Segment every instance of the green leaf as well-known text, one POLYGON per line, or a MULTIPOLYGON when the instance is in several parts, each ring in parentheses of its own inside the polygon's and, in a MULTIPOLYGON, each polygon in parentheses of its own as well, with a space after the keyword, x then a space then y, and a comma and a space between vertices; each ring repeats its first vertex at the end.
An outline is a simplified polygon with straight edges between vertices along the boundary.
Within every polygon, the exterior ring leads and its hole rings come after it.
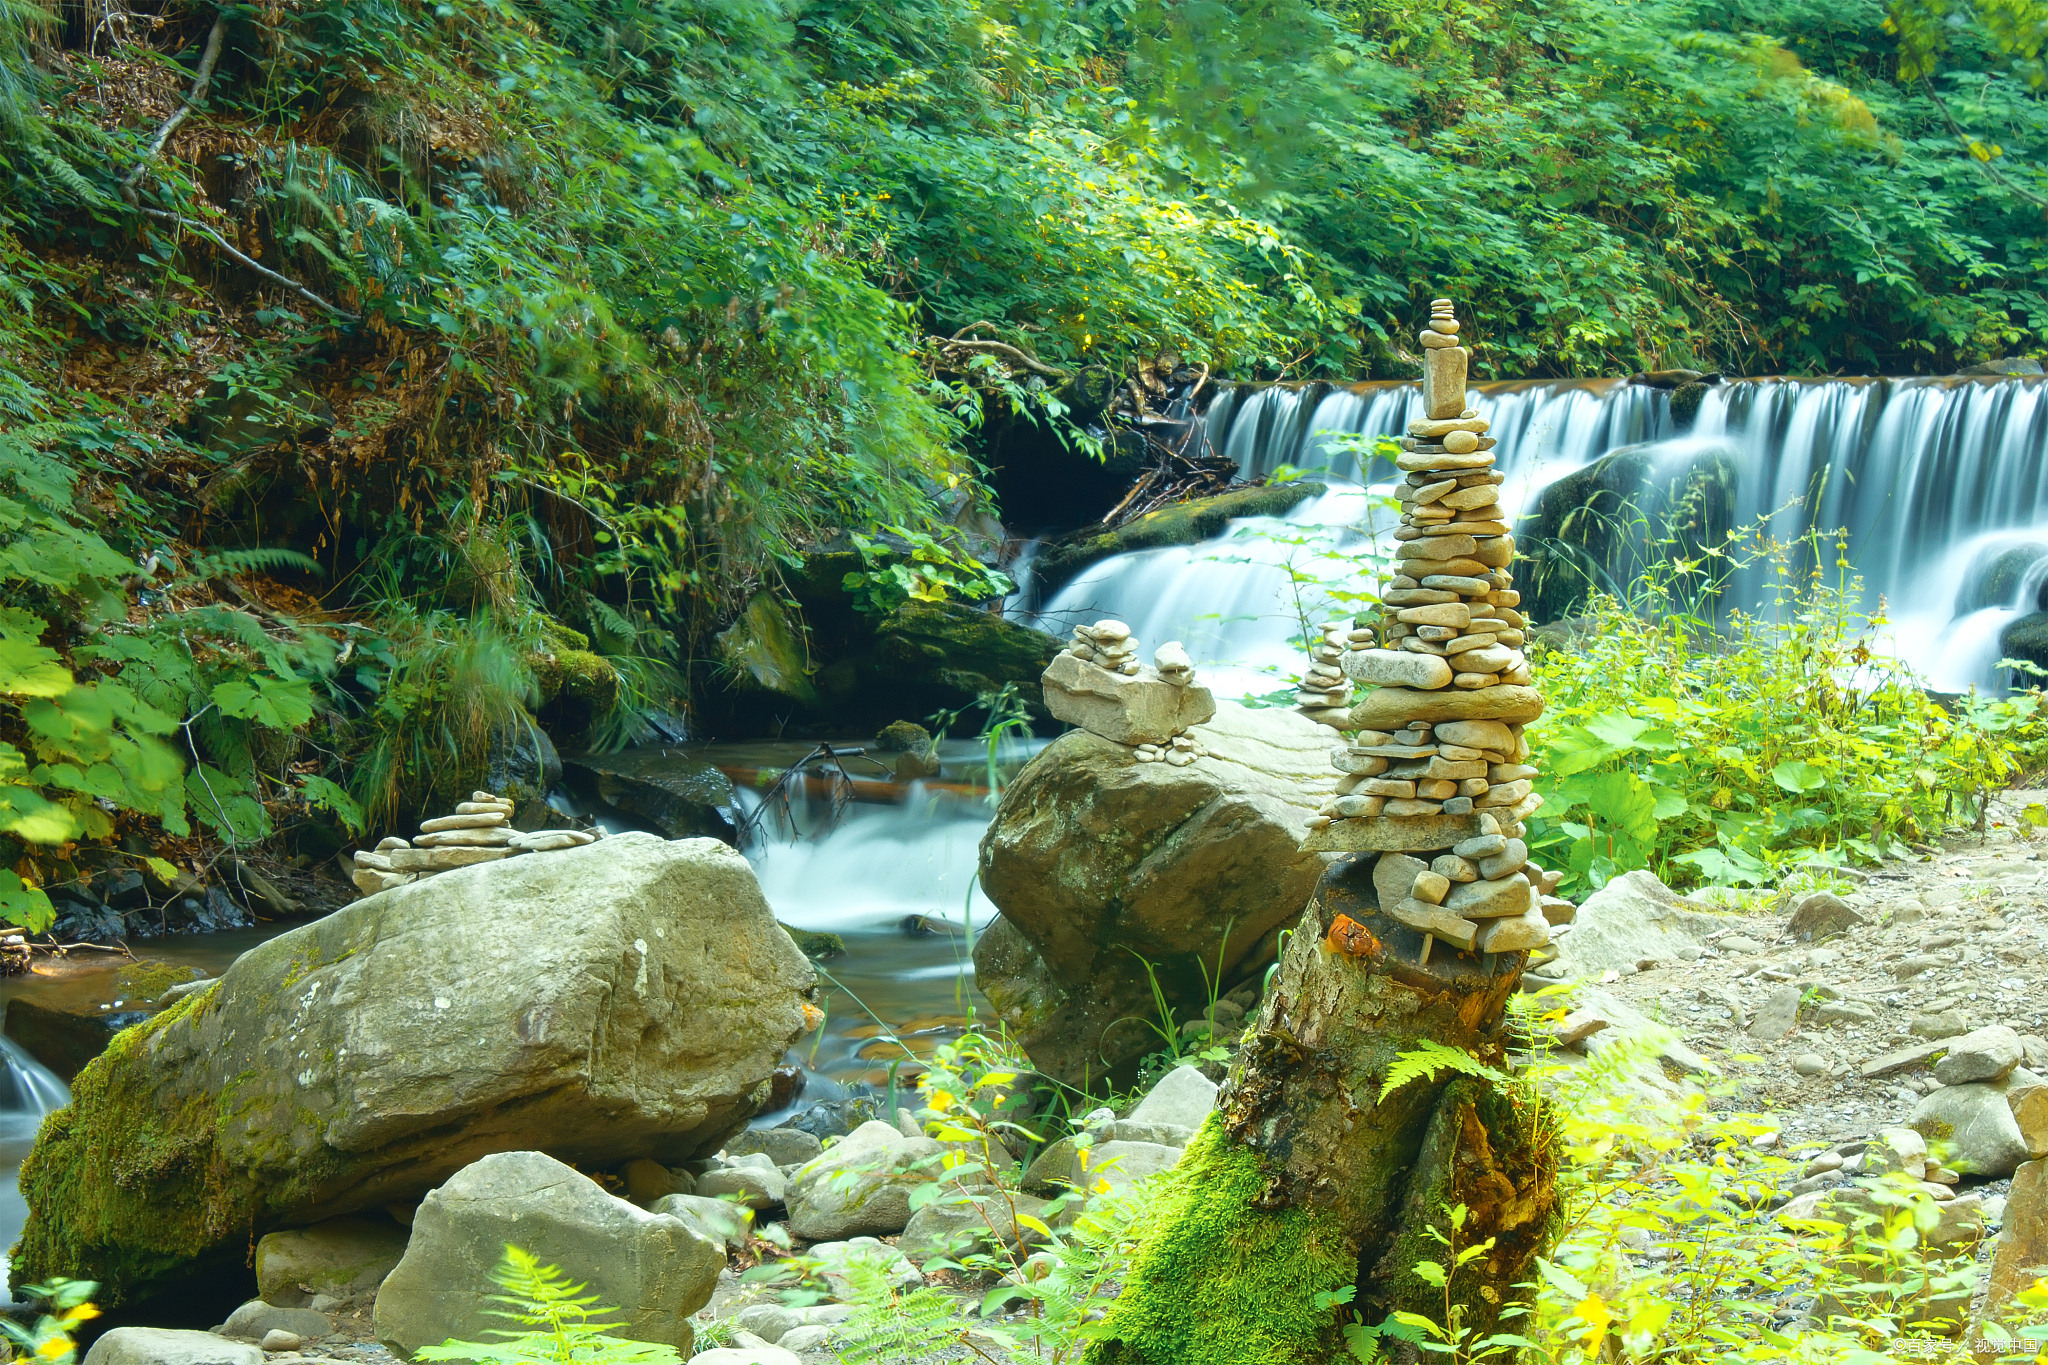
POLYGON ((0 634, 0 694, 46 698, 59 696, 75 687, 73 675, 59 660, 55 651, 18 636, 0 634))
POLYGON ((359 804, 344 788, 326 778, 315 776, 304 776, 299 779, 301 798, 315 808, 327 810, 341 820, 347 831, 353 834, 362 832, 366 825, 366 818, 359 804))
POLYGON ((44 890, 26 885, 13 871, 0 870, 0 921, 39 933, 47 930, 55 917, 54 908, 44 890))
POLYGON ((225 715, 249 720, 271 729, 290 730, 306 723, 312 717, 312 700, 309 686, 303 680, 278 678, 263 674, 252 674, 246 679, 217 683, 212 690, 211 698, 225 715))
POLYGON ((1799 794, 1817 790, 1827 785, 1828 778, 1825 772, 1808 761, 1801 759, 1782 762, 1772 769, 1771 775, 1774 782, 1787 793, 1799 794))

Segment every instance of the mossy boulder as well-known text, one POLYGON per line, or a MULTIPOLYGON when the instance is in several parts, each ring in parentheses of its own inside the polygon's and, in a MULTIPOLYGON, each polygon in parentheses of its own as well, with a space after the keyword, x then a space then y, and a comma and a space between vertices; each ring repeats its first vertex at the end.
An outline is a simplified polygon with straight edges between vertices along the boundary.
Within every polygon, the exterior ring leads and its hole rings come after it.
POLYGON ((744 857, 717 842, 625 834, 587 846, 469 867, 370 896, 244 953, 223 977, 120 1036, 76 1078, 73 1105, 50 1116, 19 1175, 30 1213, 11 1263, 16 1287, 61 1275, 99 1281, 101 1302, 145 1306, 243 1277, 252 1241, 271 1231, 419 1198, 470 1162, 495 1151, 536 1150, 599 1169, 643 1157, 673 1166, 712 1153, 765 1104, 784 1052, 803 1029, 815 973, 775 922, 744 857))
POLYGON ((1055 638, 986 610, 955 602, 908 602, 877 622, 871 644, 861 653, 839 661, 818 675, 819 688, 836 713, 851 718, 891 717, 972 706, 978 697, 1012 683, 1035 719, 1048 722, 1039 679, 1062 645, 1055 638))
POLYGON ((762 693, 769 703, 806 711, 817 709, 818 689, 811 685, 810 660, 805 654, 803 632, 789 611, 772 593, 756 592, 735 621, 715 636, 727 686, 741 691, 762 693))
POLYGON ((1044 550, 1032 567, 1042 592, 1052 590, 1099 560, 1134 551, 1196 544, 1221 534, 1229 520, 1257 516, 1282 516, 1306 499, 1326 492, 1326 485, 1314 482, 1293 482, 1240 488, 1149 512, 1114 530, 1078 534, 1044 550))
POLYGON ((2048 543, 2027 541, 2016 545, 1990 546, 1975 556, 1963 575, 1954 603, 1953 614, 1960 616, 1988 607, 2018 607, 2025 612, 2048 610, 2048 581, 2038 585, 2031 601, 2020 601, 2030 570, 2048 558, 2048 543))
POLYGON ((1999 642, 2003 657, 2026 660, 2048 670, 2048 612, 2037 611, 2021 617, 2005 626, 2001 633, 1999 642))
POLYGON ((563 760, 563 770, 569 786, 580 794, 598 800, 674 839, 701 836, 730 840, 734 832, 730 814, 734 800, 733 783, 714 764, 667 746, 652 746, 609 754, 576 754, 563 760))
POLYGON ((1520 556, 1514 570, 1523 614, 1538 624, 1560 620, 1579 610, 1598 592, 1621 592, 1659 559, 1697 558, 1706 547, 1720 543, 1735 524, 1739 475, 1737 456, 1717 446, 1673 458, 1654 444, 1624 447, 1559 478, 1539 493, 1534 509, 1521 518, 1515 534, 1520 556))

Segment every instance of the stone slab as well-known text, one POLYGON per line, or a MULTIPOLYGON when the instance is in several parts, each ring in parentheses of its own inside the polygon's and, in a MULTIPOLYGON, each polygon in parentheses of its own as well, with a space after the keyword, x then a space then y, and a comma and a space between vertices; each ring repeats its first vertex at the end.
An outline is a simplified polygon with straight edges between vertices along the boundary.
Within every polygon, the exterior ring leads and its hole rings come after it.
POLYGON ((1305 852, 1405 852, 1440 851, 1483 833, 1477 813, 1464 815, 1357 818, 1341 820, 1311 831, 1300 847, 1305 852))
POLYGON ((1415 719, 1435 721, 1491 720, 1523 724, 1538 718, 1543 712, 1543 697, 1534 687, 1503 685, 1468 691, 1422 691, 1397 687, 1381 687, 1363 697, 1350 713, 1349 728, 1384 730, 1399 730, 1415 719))
POLYGON ((1113 742, 1134 745, 1142 743, 1162 744, 1194 725, 1208 721, 1216 715, 1215 699, 1208 689, 1198 685, 1176 686, 1142 670, 1138 675, 1116 674, 1066 652, 1057 655, 1041 677, 1046 705, 1053 716, 1113 742))

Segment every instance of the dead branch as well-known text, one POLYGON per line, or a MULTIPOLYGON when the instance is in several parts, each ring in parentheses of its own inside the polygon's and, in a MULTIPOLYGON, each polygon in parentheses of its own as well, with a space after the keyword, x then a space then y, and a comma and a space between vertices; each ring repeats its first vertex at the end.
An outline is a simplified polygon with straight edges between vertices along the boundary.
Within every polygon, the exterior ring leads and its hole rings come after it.
POLYGON ((135 187, 140 178, 161 152, 171 134, 179 127, 206 94, 223 45, 226 15, 224 10, 216 18, 209 32, 194 81, 178 107, 158 129, 143 156, 122 181, 121 192, 127 201, 134 205, 137 198, 135 187))
MULTIPOLYGON (((1069 372, 1045 365, 1016 347, 999 341, 969 340, 931 336, 926 340, 944 352, 963 351, 996 355, 1011 364, 1051 378, 1063 381, 1070 377, 1069 372)), ((988 324, 974 324, 967 329, 988 324)))
POLYGON ((361 317, 326 300, 299 283, 261 264, 230 244, 216 232, 202 222, 163 210, 148 208, 138 208, 143 215, 169 222, 181 229, 189 228, 208 240, 235 261, 268 280, 290 290, 309 302, 346 321, 359 322, 361 317))

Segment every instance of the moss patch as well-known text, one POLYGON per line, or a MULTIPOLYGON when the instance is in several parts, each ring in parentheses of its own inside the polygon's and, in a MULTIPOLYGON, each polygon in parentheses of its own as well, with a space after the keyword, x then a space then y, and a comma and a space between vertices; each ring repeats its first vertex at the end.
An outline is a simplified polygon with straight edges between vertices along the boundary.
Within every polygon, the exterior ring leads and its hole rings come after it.
POLYGON ((115 976, 116 997, 125 1000, 154 1001, 173 986, 200 978, 204 974, 195 968, 162 960, 144 958, 123 966, 115 976))
POLYGON ((1268 1213, 1253 1206, 1268 1177, 1259 1154, 1229 1141, 1215 1115, 1208 1117, 1159 1194, 1126 1289, 1104 1320, 1105 1337, 1088 1350, 1088 1365, 1318 1365, 1333 1358, 1338 1311, 1315 1308, 1315 1295, 1348 1285, 1355 1275, 1358 1249, 1329 1214, 1297 1207, 1268 1213))

